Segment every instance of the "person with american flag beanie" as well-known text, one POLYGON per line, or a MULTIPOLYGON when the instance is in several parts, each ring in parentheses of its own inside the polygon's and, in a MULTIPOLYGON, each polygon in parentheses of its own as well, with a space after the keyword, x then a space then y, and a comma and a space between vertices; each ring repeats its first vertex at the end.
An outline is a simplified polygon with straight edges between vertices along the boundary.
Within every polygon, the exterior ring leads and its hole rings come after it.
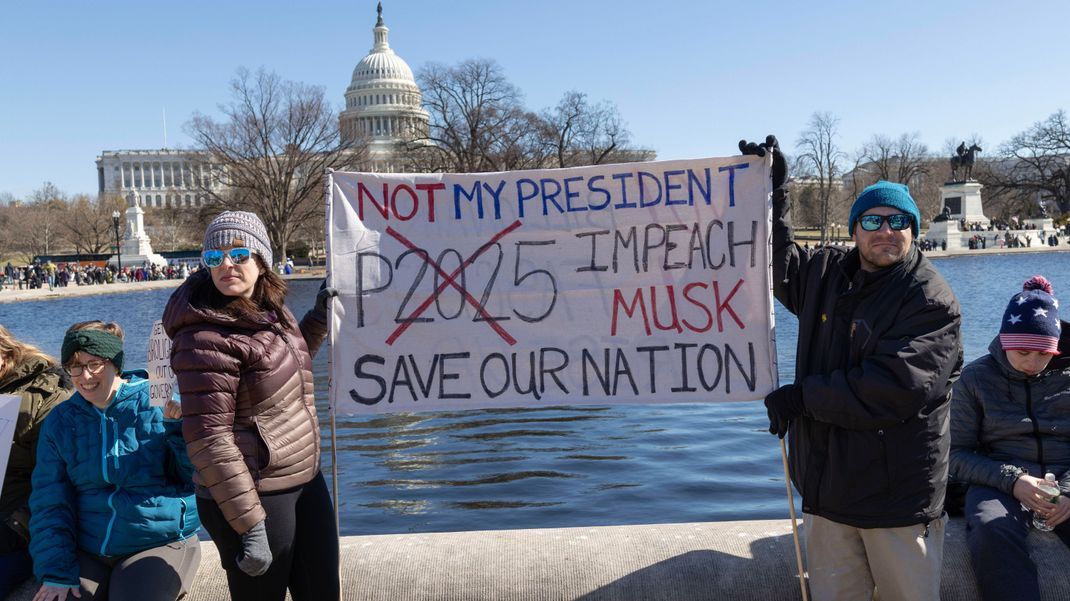
POLYGON ((1038 352, 1043 354, 1058 355, 1058 343, 1060 335, 1060 322, 1058 310, 1058 302, 1054 296, 1051 284, 1042 276, 1035 276, 1023 284, 1023 291, 1012 298, 1005 310, 999 336, 1000 342, 1004 351, 1038 352))
POLYGON ((966 365, 952 391, 950 470, 955 479, 968 484, 964 511, 967 522, 967 541, 978 587, 983 599, 1040 599, 1037 571, 1026 541, 1034 513, 1044 517, 1061 541, 1070 548, 1070 447, 1070 325, 1059 319, 1059 303, 1049 280, 1035 275, 1011 298, 1003 314, 999 332, 989 347, 989 354, 966 365), (1064 493, 1053 500, 1038 487, 1047 472, 1056 476, 1064 493))

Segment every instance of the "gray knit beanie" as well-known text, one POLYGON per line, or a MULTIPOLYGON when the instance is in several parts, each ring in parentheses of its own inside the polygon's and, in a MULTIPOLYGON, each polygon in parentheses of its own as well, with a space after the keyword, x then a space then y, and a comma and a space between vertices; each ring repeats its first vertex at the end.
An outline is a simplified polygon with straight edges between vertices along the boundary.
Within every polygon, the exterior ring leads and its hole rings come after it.
MULTIPOLYGON (((203 244, 203 249, 221 249, 233 244, 235 239, 241 239, 242 245, 259 254, 269 267, 273 267, 273 260, 269 237, 263 223, 255 213, 242 211, 225 211, 219 215, 210 223, 205 232, 203 244)), ((205 265, 202 257, 201 264, 205 265)))

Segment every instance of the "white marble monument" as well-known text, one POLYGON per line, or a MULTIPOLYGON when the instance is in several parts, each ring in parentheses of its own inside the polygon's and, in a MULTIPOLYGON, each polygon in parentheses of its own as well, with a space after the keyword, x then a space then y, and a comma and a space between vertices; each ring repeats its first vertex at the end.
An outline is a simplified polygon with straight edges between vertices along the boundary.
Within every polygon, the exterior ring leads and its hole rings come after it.
POLYGON ((970 225, 978 222, 983 229, 989 227, 990 221, 984 214, 981 199, 982 184, 974 180, 946 182, 941 188, 941 204, 946 220, 933 220, 924 237, 939 245, 945 242, 947 250, 954 250, 968 247, 970 238, 978 233, 969 229, 970 225), (964 231, 960 226, 963 219, 967 225, 964 231))
POLYGON ((140 267, 147 263, 152 263, 162 267, 167 265, 166 259, 153 251, 150 239, 144 230, 144 210, 141 208, 139 194, 135 191, 133 195, 133 200, 125 211, 126 223, 124 238, 121 246, 120 255, 114 256, 108 261, 109 265, 117 265, 120 256, 122 266, 132 268, 140 267))
POLYGON ((950 218, 956 221, 964 220, 968 223, 979 223, 986 228, 990 224, 990 220, 984 215, 981 198, 982 184, 974 180, 945 183, 941 188, 941 206, 950 209, 950 218))

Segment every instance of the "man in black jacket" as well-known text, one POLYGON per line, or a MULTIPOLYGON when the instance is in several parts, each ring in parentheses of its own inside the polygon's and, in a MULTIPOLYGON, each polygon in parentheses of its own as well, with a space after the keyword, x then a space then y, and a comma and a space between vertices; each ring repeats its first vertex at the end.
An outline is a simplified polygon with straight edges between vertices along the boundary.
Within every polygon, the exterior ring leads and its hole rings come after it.
POLYGON ((962 364, 959 305, 949 285, 914 245, 919 232, 918 209, 906 186, 881 181, 863 191, 852 205, 849 229, 855 248, 833 246, 807 250, 794 243, 786 187, 786 163, 773 136, 763 144, 740 142, 744 154, 773 153, 773 285, 775 297, 800 320, 795 381, 765 397, 772 434, 789 437, 791 479, 802 496, 810 587, 816 599, 869 600, 876 586, 883 601, 938 599, 945 517, 942 509, 948 470, 949 434, 949 392, 962 364))

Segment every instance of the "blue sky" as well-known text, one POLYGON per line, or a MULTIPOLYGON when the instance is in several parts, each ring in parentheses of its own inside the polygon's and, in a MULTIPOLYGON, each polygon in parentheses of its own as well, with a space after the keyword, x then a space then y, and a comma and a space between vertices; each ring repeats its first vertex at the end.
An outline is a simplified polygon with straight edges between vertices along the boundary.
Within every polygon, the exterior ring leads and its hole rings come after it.
MULTIPOLYGON (((941 150, 946 139, 981 135, 989 149, 1059 109, 1070 109, 1070 53, 1065 26, 1070 20, 1070 1, 1040 1, 1015 6, 1004 1, 848 2, 762 2, 590 0, 519 2, 500 0, 384 0, 384 14, 393 48, 415 69, 429 61, 452 63, 477 56, 497 60, 533 110, 553 105, 569 88, 617 103, 637 142, 667 159, 734 154, 737 139, 776 133, 790 150, 813 111, 829 111, 840 119, 841 145, 850 152, 875 133, 918 132, 931 149, 941 150)), ((376 2, 360 0, 297 3, 272 0, 163 3, 102 0, 10 2, 0 5, 0 191, 24 197, 48 179, 68 193, 96 193, 95 157, 103 150, 159 148, 164 145, 163 110, 166 114, 168 147, 189 146, 181 127, 195 110, 211 113, 228 98, 228 83, 239 66, 272 68, 285 78, 323 86, 340 109, 353 67, 371 47, 376 2)))

